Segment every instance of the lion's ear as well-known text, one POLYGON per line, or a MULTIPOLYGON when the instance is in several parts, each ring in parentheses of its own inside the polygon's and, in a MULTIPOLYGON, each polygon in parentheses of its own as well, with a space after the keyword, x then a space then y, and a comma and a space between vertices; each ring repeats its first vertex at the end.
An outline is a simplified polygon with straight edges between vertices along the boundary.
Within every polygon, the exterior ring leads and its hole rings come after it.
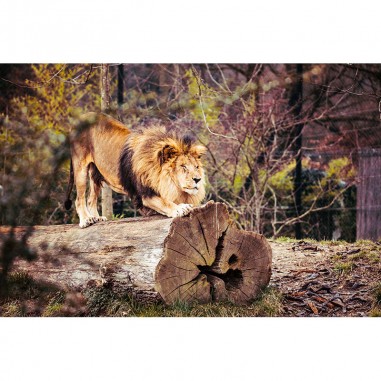
POLYGON ((201 145, 197 145, 192 147, 192 151, 191 154, 198 158, 202 158, 200 157, 204 156, 207 151, 206 147, 201 145))
POLYGON ((163 147, 163 149, 159 152, 159 156, 160 164, 162 165, 170 159, 174 157, 178 152, 176 148, 170 145, 167 145, 163 147))

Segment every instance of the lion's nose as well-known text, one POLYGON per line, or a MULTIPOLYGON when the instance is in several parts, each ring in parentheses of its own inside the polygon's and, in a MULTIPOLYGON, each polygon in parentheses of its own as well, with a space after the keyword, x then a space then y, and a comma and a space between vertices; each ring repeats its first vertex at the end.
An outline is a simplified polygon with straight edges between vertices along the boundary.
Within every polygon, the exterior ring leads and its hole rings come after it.
POLYGON ((193 178, 194 182, 197 184, 201 179, 202 178, 193 178))

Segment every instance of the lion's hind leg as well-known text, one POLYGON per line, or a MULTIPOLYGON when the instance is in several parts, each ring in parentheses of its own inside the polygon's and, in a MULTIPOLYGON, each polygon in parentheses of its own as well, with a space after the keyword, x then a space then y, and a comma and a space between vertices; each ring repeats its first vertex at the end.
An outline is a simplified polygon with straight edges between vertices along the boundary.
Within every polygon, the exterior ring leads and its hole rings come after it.
POLYGON ((101 191, 102 183, 104 180, 102 176, 97 168, 94 163, 89 163, 89 171, 90 177, 89 188, 90 192, 88 198, 88 208, 89 212, 95 221, 106 221, 107 218, 99 215, 97 207, 97 203, 100 192, 101 191))

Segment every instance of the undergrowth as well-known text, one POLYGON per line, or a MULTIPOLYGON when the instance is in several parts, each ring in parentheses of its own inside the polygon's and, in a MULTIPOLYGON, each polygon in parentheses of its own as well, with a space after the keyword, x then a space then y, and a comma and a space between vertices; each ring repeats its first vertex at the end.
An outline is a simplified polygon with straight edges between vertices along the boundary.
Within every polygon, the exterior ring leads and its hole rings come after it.
POLYGON ((282 312, 282 296, 280 292, 274 288, 270 287, 263 291, 257 300, 247 306, 236 306, 230 303, 226 302, 203 304, 195 303, 177 302, 170 306, 167 306, 160 302, 154 302, 147 304, 139 303, 131 297, 127 295, 120 297, 114 294, 109 290, 101 288, 94 288, 86 292, 87 304, 87 312, 88 316, 110 316, 121 317, 125 316, 136 317, 219 317, 260 316, 267 317, 276 316, 280 316, 282 312))
POLYGON ((211 303, 207 304, 177 302, 169 307, 160 301, 145 303, 139 302, 127 294, 123 295, 115 294, 109 289, 102 287, 95 287, 87 289, 80 298, 70 298, 70 295, 44 284, 37 283, 25 274, 17 273, 10 278, 9 288, 10 292, 6 299, 0 300, 0 316, 14 317, 33 316, 51 317, 66 316, 81 316, 94 317, 98 316, 111 317, 241 317, 263 317, 282 316, 282 295, 275 287, 269 287, 263 290, 255 301, 246 306, 236 306, 228 302, 211 303), (77 300, 84 305, 75 305, 77 300))

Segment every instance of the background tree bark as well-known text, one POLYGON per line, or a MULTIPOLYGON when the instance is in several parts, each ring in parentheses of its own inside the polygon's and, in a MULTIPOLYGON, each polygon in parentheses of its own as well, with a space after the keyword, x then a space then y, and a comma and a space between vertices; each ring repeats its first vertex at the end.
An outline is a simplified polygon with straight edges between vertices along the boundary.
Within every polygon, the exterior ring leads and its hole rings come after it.
MULTIPOLYGON (((303 64, 296 64, 296 78, 295 83, 292 89, 289 103, 292 108, 295 118, 298 122, 295 126, 295 139, 294 146, 296 165, 294 179, 294 195, 296 216, 300 216, 302 213, 302 137, 303 123, 300 122, 302 116, 303 98, 303 64)), ((297 221, 295 224, 295 239, 302 239, 302 231, 301 222, 297 221)))
MULTIPOLYGON (((110 92, 109 69, 109 64, 102 64, 101 67, 101 112, 107 113, 110 107, 110 92)), ((101 196, 102 198, 102 216, 104 216, 108 219, 112 219, 113 213, 113 207, 112 190, 105 184, 103 184, 101 196)))
POLYGON ((357 194, 357 240, 366 239, 376 241, 381 238, 381 224, 380 226, 381 214, 380 208, 381 202, 381 196, 380 192, 381 180, 380 170, 381 166, 381 149, 362 149, 359 153, 359 162, 357 194))

